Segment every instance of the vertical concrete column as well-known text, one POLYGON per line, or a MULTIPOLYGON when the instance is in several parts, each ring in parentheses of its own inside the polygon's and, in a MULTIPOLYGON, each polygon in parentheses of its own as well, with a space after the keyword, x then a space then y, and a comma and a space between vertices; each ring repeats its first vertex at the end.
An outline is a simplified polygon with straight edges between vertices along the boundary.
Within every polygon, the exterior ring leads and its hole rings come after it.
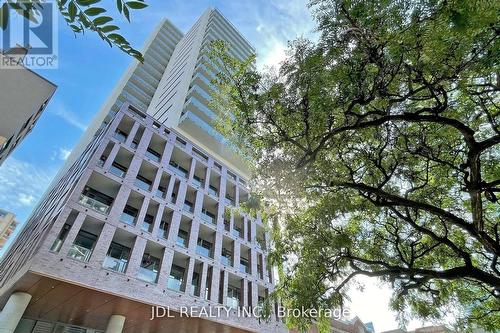
POLYGON ((194 216, 200 216, 203 206, 204 197, 204 193, 200 190, 202 189, 198 189, 196 192, 196 196, 194 210, 194 216))
POLYGON ((140 169, 143 160, 142 156, 138 155, 134 155, 131 162, 126 174, 124 182, 128 183, 129 185, 133 186, 136 177, 140 169))
POLYGON ((141 155, 139 156, 144 156, 144 154, 146 151, 149 145, 151 138, 153 134, 152 130, 145 128, 144 132, 140 141, 137 148, 137 153, 141 155))
POLYGON ((66 256, 68 252, 75 239, 81 228, 86 216, 84 213, 80 212, 73 223, 64 243, 60 249, 60 253, 66 256))
POLYGON ((261 262, 262 266, 262 276, 265 281, 265 277, 267 274, 267 257, 263 252, 261 258, 262 258, 261 262))
POLYGON ((174 252, 173 250, 168 248, 164 248, 163 258, 162 258, 158 281, 158 286, 160 286, 160 288, 166 288, 170 274, 172 264, 174 256, 174 252))
POLYGON ((145 238, 139 237, 137 235, 136 239, 130 258, 130 260, 127 269, 127 275, 129 275, 133 277, 137 276, 144 252, 146 247, 147 241, 145 238))
POLYGON ((186 199, 187 189, 187 185, 186 181, 181 181, 180 184, 179 189, 176 200, 176 206, 182 208, 185 200, 186 199))
POLYGON ((196 252, 196 248, 198 237, 200 225, 200 220, 196 218, 191 221, 191 229, 189 233, 189 236, 188 249, 193 252, 196 252))
POLYGON ((213 256, 215 262, 220 262, 221 253, 222 253, 223 234, 219 232, 216 232, 215 235, 215 242, 213 256))
POLYGON ((237 183, 237 181, 234 182, 236 182, 235 189, 235 199, 234 197, 235 206, 238 207, 240 203, 240 191, 239 187, 237 183))
POLYGON ((135 121, 125 141, 125 145, 129 147, 130 147, 137 133, 140 126, 140 123, 137 121, 135 121))
POLYGON ((250 302, 252 307, 254 307, 258 305, 258 284, 255 282, 251 282, 251 297, 250 302))
POLYGON ((185 271, 185 275, 183 280, 183 284, 184 290, 188 295, 193 295, 191 288, 192 283, 192 279, 194 270, 195 260, 193 257, 191 257, 187 259, 187 268, 185 271))
POLYGON ((30 294, 23 292, 16 292, 11 294, 8 300, 3 309, 0 313, 0 333, 13 333, 17 326, 32 297, 30 294))
POLYGON ((105 223, 97 241, 94 247, 94 250, 91 257, 90 262, 93 263, 97 263, 102 264, 103 260, 106 255, 112 241, 115 233, 116 227, 108 223, 105 223))
POLYGON ((211 172, 210 165, 206 168, 205 176, 204 187, 205 191, 208 191, 209 186, 210 182, 210 176, 211 172))
POLYGON ((84 189, 87 185, 89 179, 92 174, 93 170, 89 168, 84 171, 77 184, 73 190, 71 195, 68 201, 73 201, 77 202, 80 200, 80 196, 84 189))
POLYGON ((168 166, 173 151, 173 147, 174 147, 173 143, 171 142, 167 139, 167 141, 160 161, 161 165, 166 166, 168 166))
MULTIPOLYGON (((165 206, 159 203, 158 208, 154 221, 154 223, 152 231, 152 235, 156 237, 160 237, 159 233, 159 229, 163 216, 165 206)), ((162 238, 164 237, 162 236, 161 236, 162 238)))
POLYGON ((131 190, 126 186, 122 185, 119 190, 118 193, 115 198, 108 216, 108 220, 116 223, 119 221, 129 197, 131 190))
POLYGON ((125 317, 121 315, 111 315, 108 321, 105 333, 121 333, 123 329, 125 321, 125 317))
POLYGON ((200 286, 200 297, 201 299, 205 299, 206 297, 206 292, 207 284, 206 286, 208 271, 208 265, 206 262, 202 262, 202 268, 200 286))
POLYGON ((250 263, 251 274, 254 278, 258 278, 257 265, 257 252, 255 248, 251 247, 249 251, 250 251, 250 257, 249 255, 250 263))
POLYGON ((107 157, 103 167, 103 169, 107 171, 110 167, 111 165, 114 161, 119 151, 120 147, 120 145, 116 143, 114 143, 112 148, 108 156, 107 157))
POLYGON ((241 245, 240 241, 236 240, 234 242, 234 246, 233 255, 234 265, 235 269, 239 271, 240 263, 240 257, 241 245))
POLYGON ((163 175, 163 170, 161 166, 157 171, 151 187, 153 195, 156 195, 158 187, 160 183, 162 175, 163 175))
POLYGON ((139 211, 136 222, 135 229, 137 232, 141 232, 142 230, 142 224, 148 209, 150 200, 148 197, 144 197, 144 199, 140 208, 139 211))
POLYGON ((219 303, 220 280, 220 268, 213 266, 212 269, 212 278, 210 290, 211 295, 210 296, 210 300, 215 303, 219 303))
POLYGON ((241 295, 240 306, 244 307, 248 307, 249 306, 248 299, 248 281, 245 279, 241 279, 241 285, 240 289, 241 291, 241 295))
POLYGON ((175 184, 175 182, 176 178, 172 175, 170 175, 169 183, 167 187, 166 200, 168 203, 172 203, 171 199, 173 191, 175 184))
POLYGON ((181 219, 182 214, 178 211, 174 211, 173 214, 168 237, 169 242, 173 244, 175 244, 179 230, 181 219))
POLYGON ((188 175, 188 179, 190 182, 193 178, 197 162, 195 158, 191 157, 191 161, 189 170, 188 175))
POLYGON ((227 270, 226 269, 223 273, 223 278, 222 276, 223 281, 222 294, 222 303, 223 305, 227 305, 228 287, 229 274, 227 270))
POLYGON ((248 238, 248 219, 246 215, 243 215, 243 226, 242 230, 243 234, 243 240, 251 241, 248 238))

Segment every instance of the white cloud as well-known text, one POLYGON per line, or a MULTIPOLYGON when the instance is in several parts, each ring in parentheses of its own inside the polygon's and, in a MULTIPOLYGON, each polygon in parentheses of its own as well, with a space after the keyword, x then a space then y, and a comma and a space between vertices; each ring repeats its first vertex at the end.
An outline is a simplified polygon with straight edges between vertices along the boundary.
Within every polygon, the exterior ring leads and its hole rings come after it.
POLYGON ((55 170, 50 171, 24 161, 18 160, 10 156, 0 167, 0 207, 13 212, 19 215, 19 211, 25 211, 37 202, 48 186, 55 174, 55 170))
POLYGON ((68 158, 71 153, 71 149, 69 149, 61 147, 60 149, 59 147, 58 158, 64 161, 68 158))
POLYGON ((50 103, 47 109, 48 112, 60 117, 73 126, 81 130, 82 131, 86 131, 87 126, 76 114, 71 111, 67 109, 63 103, 57 100, 50 103))

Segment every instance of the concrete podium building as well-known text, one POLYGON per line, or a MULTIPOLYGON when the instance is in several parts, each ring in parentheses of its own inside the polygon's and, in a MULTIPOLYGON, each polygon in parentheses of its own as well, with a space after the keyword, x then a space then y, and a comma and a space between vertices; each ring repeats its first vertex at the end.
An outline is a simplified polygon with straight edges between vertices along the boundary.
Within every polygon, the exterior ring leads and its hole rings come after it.
POLYGON ((228 205, 236 207, 249 198, 248 175, 244 160, 211 125, 216 115, 208 106, 212 86, 210 81, 217 71, 217 64, 210 62, 203 53, 211 40, 222 39, 230 43, 232 53, 243 59, 255 51, 217 9, 208 9, 185 35, 165 19, 145 44, 145 63, 131 66, 91 125, 50 188, 34 211, 0 266, 0 332, 79 332, 83 333, 150 332, 200 333, 223 332, 286 332, 280 321, 259 322, 255 317, 242 315, 240 310, 256 307, 274 289, 273 271, 266 263, 269 240, 260 217, 227 210, 228 205), (169 317, 151 319, 153 306, 170 308, 169 317), (195 309, 195 315, 188 318, 181 313, 183 308, 195 309))

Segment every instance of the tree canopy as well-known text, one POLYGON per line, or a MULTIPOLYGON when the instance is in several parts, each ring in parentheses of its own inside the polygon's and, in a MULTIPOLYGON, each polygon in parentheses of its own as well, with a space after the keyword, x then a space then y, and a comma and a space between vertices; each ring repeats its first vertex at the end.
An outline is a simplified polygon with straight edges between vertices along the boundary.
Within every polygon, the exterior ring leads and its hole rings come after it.
MULTIPOLYGON (((480 327, 490 330, 500 330, 500 201, 500 111, 499 26, 500 1, 390 0, 312 0, 309 5, 318 25, 319 40, 298 39, 290 43, 287 59, 276 69, 258 70, 234 57, 225 44, 216 43, 212 58, 218 60, 221 70, 216 79, 218 90, 213 102, 221 116, 217 126, 247 155, 253 159, 254 189, 274 229, 274 249, 269 259, 280 268, 280 282, 274 295, 287 307, 329 308, 345 304, 346 291, 358 275, 373 277, 390 284, 394 291, 391 304, 403 324, 410 318, 439 319, 451 313, 460 328, 480 327)), ((289 319, 288 325, 304 329, 311 322, 311 318, 289 319)))

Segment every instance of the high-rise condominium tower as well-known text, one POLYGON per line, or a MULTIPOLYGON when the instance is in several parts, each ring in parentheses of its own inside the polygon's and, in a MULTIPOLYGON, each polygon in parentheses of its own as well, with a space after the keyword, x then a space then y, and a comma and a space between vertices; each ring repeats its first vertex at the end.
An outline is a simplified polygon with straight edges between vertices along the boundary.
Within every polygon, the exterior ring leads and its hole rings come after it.
POLYGON ((145 63, 131 66, 72 154, 0 265, 0 332, 190 332, 282 332, 285 328, 277 321, 261 322, 240 310, 256 307, 273 290, 273 270, 266 265, 268 238, 261 218, 226 209, 248 200, 247 175, 242 158, 232 151, 226 141, 211 125, 216 116, 208 106, 212 86, 210 82, 218 66, 207 60, 203 52, 211 40, 222 39, 230 43, 232 53, 243 59, 253 52, 253 48, 216 9, 208 9, 184 36, 168 21, 162 22, 145 46, 145 63), (166 317, 150 320, 152 305, 161 307, 157 313, 166 317))

